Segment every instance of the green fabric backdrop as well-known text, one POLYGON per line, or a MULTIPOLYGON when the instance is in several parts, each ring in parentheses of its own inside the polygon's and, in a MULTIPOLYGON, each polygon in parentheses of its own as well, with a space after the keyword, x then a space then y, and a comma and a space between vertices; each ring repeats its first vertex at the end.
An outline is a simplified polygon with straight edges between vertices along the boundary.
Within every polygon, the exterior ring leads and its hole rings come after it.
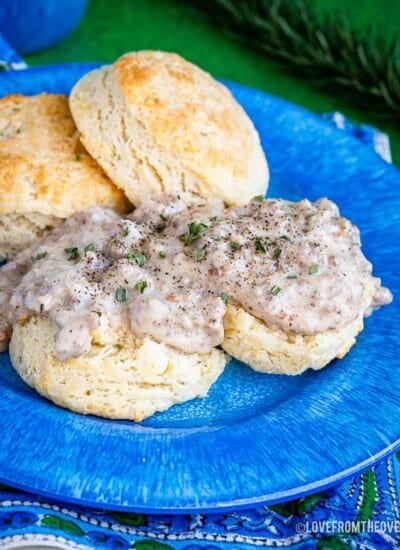
MULTIPOLYGON (((84 18, 72 34, 54 47, 27 57, 28 64, 37 64, 73 61, 103 61, 110 62, 126 51, 142 49, 158 49, 177 52, 210 72, 215 76, 239 82, 271 93, 301 105, 315 112, 341 111, 353 120, 377 126, 390 134, 395 162, 400 167, 400 131, 395 121, 378 119, 374 113, 359 109, 343 97, 319 90, 306 80, 302 81, 280 68, 273 62, 210 25, 191 5, 190 1, 168 0, 91 0, 84 18)), ((346 12, 355 26, 365 30, 373 24, 381 35, 387 38, 395 36, 400 26, 400 0, 309 0, 320 13, 346 12)))

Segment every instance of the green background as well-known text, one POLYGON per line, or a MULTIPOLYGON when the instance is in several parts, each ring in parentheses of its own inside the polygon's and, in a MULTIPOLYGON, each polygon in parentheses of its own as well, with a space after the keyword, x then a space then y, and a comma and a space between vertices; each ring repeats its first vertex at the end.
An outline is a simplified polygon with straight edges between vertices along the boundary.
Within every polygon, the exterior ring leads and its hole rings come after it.
MULTIPOLYGON (((188 1, 170 0, 91 0, 85 15, 76 29, 65 39, 52 48, 26 57, 27 62, 34 65, 70 61, 100 61, 111 62, 124 52, 141 49, 157 49, 177 52, 216 76, 248 85, 284 98, 319 113, 339 110, 356 122, 378 126, 390 135, 395 164, 400 165, 400 132, 395 121, 379 119, 376 114, 357 107, 343 96, 319 90, 311 83, 293 76, 272 61, 214 27, 195 10, 188 1)), ((376 32, 387 40, 396 37, 400 26, 400 0, 308 0, 320 14, 345 13, 355 27, 366 32, 373 26, 376 32)))

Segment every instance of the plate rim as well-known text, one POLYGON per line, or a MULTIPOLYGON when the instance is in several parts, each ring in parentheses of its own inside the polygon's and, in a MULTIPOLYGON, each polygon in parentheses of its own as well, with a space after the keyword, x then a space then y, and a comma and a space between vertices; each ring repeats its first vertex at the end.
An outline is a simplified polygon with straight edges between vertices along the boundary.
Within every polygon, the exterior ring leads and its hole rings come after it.
MULTIPOLYGON (((293 500, 306 497, 334 487, 347 481, 357 474, 362 474, 400 449, 400 438, 397 441, 373 456, 361 463, 330 477, 289 490, 259 497, 243 499, 238 499, 208 506, 163 507, 132 504, 128 505, 111 504, 88 499, 81 499, 63 495, 56 492, 34 489, 28 486, 13 481, 12 487, 26 493, 58 503, 68 504, 73 506, 86 507, 96 510, 102 510, 106 509, 110 511, 132 513, 182 515, 201 512, 207 514, 226 513, 255 508, 261 505, 283 504, 293 500)), ((3 479, 0 473, 0 483, 11 486, 9 480, 3 479)))

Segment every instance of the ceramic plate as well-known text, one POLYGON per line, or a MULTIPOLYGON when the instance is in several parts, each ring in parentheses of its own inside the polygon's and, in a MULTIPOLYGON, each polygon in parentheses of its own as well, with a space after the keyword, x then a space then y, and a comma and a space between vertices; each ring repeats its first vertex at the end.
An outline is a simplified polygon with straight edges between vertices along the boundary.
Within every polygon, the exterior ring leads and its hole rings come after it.
MULTIPOLYGON (((13 371, 7 354, 0 355, 0 481, 63 501, 122 510, 183 512, 230 509, 291 499, 322 489, 368 467, 400 445, 400 383, 398 342, 400 317, 397 299, 368 319, 357 344, 343 360, 334 362, 321 372, 308 372, 298 378, 257 374, 243 364, 233 361, 210 391, 208 397, 177 406, 140 424, 81 416, 54 406, 26 386, 13 371)), ((332 127, 318 116, 274 97, 230 83, 231 90, 255 122, 268 155, 272 176, 269 195, 291 199, 329 197, 338 203, 342 212, 361 228, 365 254, 373 262, 375 273, 399 296, 400 244, 400 173, 353 137, 332 127)), ((65 65, 31 69, 23 72, 0 74, 0 94, 19 92, 30 94, 42 91, 68 92, 75 81, 92 66, 86 65, 65 65)))

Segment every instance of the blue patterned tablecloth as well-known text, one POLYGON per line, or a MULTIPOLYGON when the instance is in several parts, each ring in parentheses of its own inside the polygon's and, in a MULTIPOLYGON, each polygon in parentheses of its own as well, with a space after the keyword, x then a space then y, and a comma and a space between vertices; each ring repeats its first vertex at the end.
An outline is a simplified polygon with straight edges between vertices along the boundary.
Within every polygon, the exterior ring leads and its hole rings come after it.
MULTIPOLYGON (((290 502, 228 513, 172 515, 151 515, 94 510, 47 500, 0 485, 0 549, 50 548, 90 550, 113 549, 160 550, 202 550, 235 549, 246 550, 261 547, 281 547, 308 550, 340 550, 344 549, 371 550, 400 549, 400 453, 397 453, 373 468, 335 488, 290 502)), ((324 116, 342 130, 351 133, 390 163, 390 149, 387 135, 367 126, 354 127, 339 112, 324 116)), ((15 53, 10 51, 0 36, 0 68, 20 69, 25 66, 15 53)))
POLYGON ((95 549, 178 550, 212 550, 233 549, 248 550, 263 547, 328 550, 332 549, 385 550, 400 548, 400 514, 398 501, 400 486, 400 454, 398 453, 370 470, 337 487, 291 502, 228 513, 206 514, 199 513, 181 516, 107 512, 92 510, 48 501, 39 497, 6 488, 0 490, 0 548, 19 548, 29 544, 37 548, 95 549))

